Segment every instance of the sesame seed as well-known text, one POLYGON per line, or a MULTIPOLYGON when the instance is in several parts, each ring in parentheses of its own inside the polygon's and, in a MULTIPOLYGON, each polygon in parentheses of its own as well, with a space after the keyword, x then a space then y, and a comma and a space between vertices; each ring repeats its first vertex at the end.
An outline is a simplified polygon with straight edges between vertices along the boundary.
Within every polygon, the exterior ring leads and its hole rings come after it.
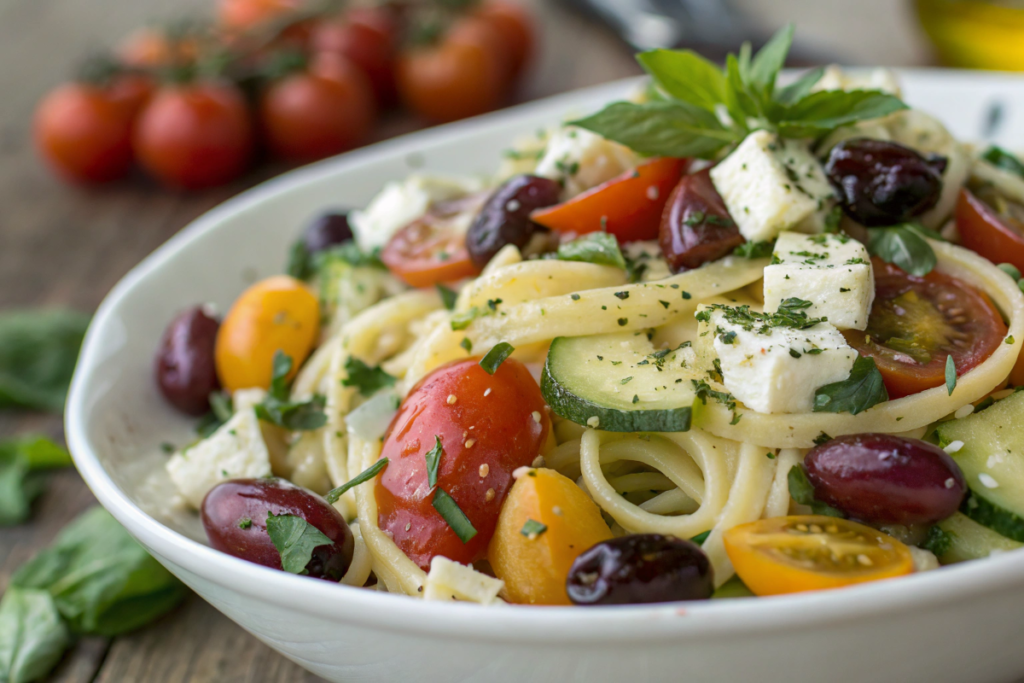
POLYGON ((561 507, 557 506, 553 506, 552 511, 556 516, 563 516, 563 511, 561 507))
POLYGON ((532 413, 532 417, 535 422, 539 424, 541 421, 542 417, 540 412, 538 411, 533 411, 532 413))
POLYGON ((495 498, 496 494, 493 488, 489 488, 485 494, 485 501, 490 502, 495 498))
POLYGON ((486 478, 489 473, 489 464, 481 464, 478 471, 480 478, 486 478))
POLYGON ((951 489, 956 485, 955 478, 951 477, 944 481, 945 488, 950 489, 951 489))
POLYGON ((999 484, 992 476, 986 473, 980 473, 978 476, 979 481, 987 488, 992 489, 998 488, 999 484))
POLYGON ((974 412, 974 404, 966 404, 960 408, 955 411, 954 418, 961 419, 969 415, 974 412))
POLYGON ((945 445, 944 449, 948 454, 952 454, 956 453, 962 449, 964 445, 964 441, 957 440, 945 445))
POLYGON ((823 533, 823 529, 818 525, 816 524, 812 524, 810 525, 809 526, 809 530, 813 533, 818 534, 823 533))
POLYGON ((464 446, 467 448, 471 448, 475 445, 476 441, 475 439, 467 439, 465 442, 464 446))
POLYGON ((593 416, 587 419, 587 426, 592 428, 596 428, 600 425, 600 420, 598 416, 593 416))
POLYGON ((659 188, 653 185, 648 187, 646 193, 649 200, 654 201, 658 199, 660 194, 659 188))
POLYGON ((522 477, 527 475, 532 469, 529 467, 522 466, 514 470, 512 474, 513 479, 517 480, 522 477))
POLYGON ((857 557, 857 562, 864 566, 872 566, 873 564, 872 560, 868 556, 864 554, 859 554, 857 557))
POLYGON ((483 396, 486 397, 490 395, 492 390, 491 388, 487 388, 484 393, 483 396))
POLYGON ((454 394, 450 394, 447 398, 447 404, 449 405, 453 405, 457 402, 457 398, 454 394))
POLYGON ((532 467, 537 468, 545 467, 546 461, 543 455, 538 455, 531 463, 532 467))
POLYGON ((407 523, 405 527, 405 531, 409 531, 411 528, 411 523, 407 523))

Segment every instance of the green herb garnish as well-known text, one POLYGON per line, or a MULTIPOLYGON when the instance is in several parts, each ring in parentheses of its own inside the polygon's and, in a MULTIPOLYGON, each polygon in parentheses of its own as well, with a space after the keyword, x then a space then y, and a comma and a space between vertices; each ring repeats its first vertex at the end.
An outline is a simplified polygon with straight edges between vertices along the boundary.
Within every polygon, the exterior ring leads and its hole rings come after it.
POLYGON ((1013 154, 998 146, 992 145, 983 153, 981 158, 995 166, 1018 176, 1024 179, 1024 164, 1013 154))
POLYGON ((332 490, 325 495, 325 499, 333 505, 349 490, 374 478, 388 465, 389 459, 385 457, 377 461, 372 465, 354 478, 342 485, 332 490))
POLYGON ((469 542, 478 532, 452 497, 439 487, 435 491, 432 505, 464 544, 469 542))
POLYGON ((287 378, 293 367, 292 358, 277 350, 274 357, 271 383, 266 399, 255 407, 256 414, 259 419, 293 431, 307 431, 319 429, 325 424, 327 419, 324 410, 327 401, 323 396, 317 395, 306 401, 292 401, 289 396, 290 392, 287 378))
POLYGON ((345 364, 346 378, 341 381, 342 385, 348 387, 356 387, 360 394, 364 396, 370 396, 382 388, 394 386, 397 379, 378 366, 370 366, 354 356, 349 356, 345 364))
POLYGON ((501 365, 514 351, 514 347, 510 344, 506 342, 500 342, 490 349, 486 355, 480 360, 479 365, 490 375, 494 375, 497 370, 501 365))
POLYGON ((273 544, 280 554, 282 567, 284 571, 294 574, 305 575, 315 549, 327 545, 333 545, 333 541, 322 532, 302 518, 294 515, 278 515, 269 511, 266 522, 267 532, 273 544))
POLYGON ((908 273, 917 276, 924 276, 933 270, 938 260, 934 251, 925 238, 936 238, 935 234, 914 223, 907 223, 895 226, 869 229, 868 251, 888 263, 892 263, 908 273))
POLYGON ((435 286, 441 298, 445 309, 450 311, 454 309, 458 295, 458 293, 438 282, 435 286))
POLYGON ((957 372, 954 359, 953 359, 952 355, 948 355, 945 367, 945 382, 948 393, 948 395, 952 395, 957 383, 957 372))
POLYGON ((558 260, 585 262, 627 269, 627 264, 614 235, 603 232, 593 232, 558 247, 557 256, 558 260))
POLYGON ((846 412, 855 415, 889 399, 881 374, 872 358, 862 356, 857 358, 847 379, 820 387, 815 394, 813 412, 846 412))
POLYGON ((428 478, 428 485, 432 488, 437 485, 437 481, 440 462, 443 452, 442 444, 439 436, 435 435, 435 445, 425 455, 428 478))
POLYGON ((547 531, 548 526, 532 519, 528 519, 523 526, 520 533, 524 536, 530 538, 535 538, 547 531))
POLYGON ((845 516, 838 510, 816 499, 813 485, 809 480, 803 467, 799 463, 790 469, 787 476, 788 486, 791 498, 800 504, 809 506, 814 514, 841 518, 845 516))
POLYGON ((776 242, 772 241, 759 241, 757 242, 746 242, 737 247, 732 253, 732 255, 750 259, 771 257, 776 242))

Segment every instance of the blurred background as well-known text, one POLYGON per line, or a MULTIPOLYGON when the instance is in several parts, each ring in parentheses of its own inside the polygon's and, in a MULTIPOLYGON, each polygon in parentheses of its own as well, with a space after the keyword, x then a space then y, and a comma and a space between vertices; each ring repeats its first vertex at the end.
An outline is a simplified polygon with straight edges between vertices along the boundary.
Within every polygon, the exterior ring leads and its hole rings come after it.
MULTIPOLYGON (((0 0, 0 491, 21 464, 4 450, 15 435, 42 434, 60 444, 62 391, 89 316, 112 286, 135 264, 200 214, 240 191, 298 165, 420 128, 639 73, 632 55, 636 48, 687 45, 715 58, 747 39, 757 43, 788 22, 798 25, 793 62, 910 67, 931 66, 1024 70, 1024 1, 1018 0, 482 0, 391 0, 385 9, 363 1, 359 9, 298 0, 0 0), (5 373, 25 363, 3 345, 31 328, 51 343, 56 323, 63 327, 47 402, 14 402, 4 391, 5 373)), ((190 597, 183 606, 128 636, 79 638, 49 680, 70 683, 316 682, 316 678, 270 651, 206 604, 190 597)), ((14 570, 52 540, 60 528, 95 501, 73 470, 63 469, 26 493, 20 509, 0 513, 0 592, 14 570)))

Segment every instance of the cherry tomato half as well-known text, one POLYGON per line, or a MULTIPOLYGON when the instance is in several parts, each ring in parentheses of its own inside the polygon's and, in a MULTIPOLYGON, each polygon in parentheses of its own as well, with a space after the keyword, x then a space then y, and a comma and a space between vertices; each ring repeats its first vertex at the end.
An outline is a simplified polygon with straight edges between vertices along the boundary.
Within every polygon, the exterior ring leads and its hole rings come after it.
POLYGON ((365 76, 341 56, 334 56, 329 69, 325 67, 292 74, 273 84, 263 94, 260 104, 260 116, 267 143, 273 152, 284 159, 300 163, 318 160, 350 149, 364 142, 370 132, 374 120, 375 106, 373 93, 365 76))
MULTIPOLYGON (((1004 212, 999 211, 984 199, 965 188, 961 192, 958 199, 955 215, 958 232, 963 245, 995 263, 1010 263, 1024 271, 1024 219, 1017 218, 1008 211, 1004 212)), ((1024 215, 1024 208, 1016 204, 1016 210, 1020 215, 1024 215)))
POLYGON ((665 157, 649 161, 564 203, 535 211, 530 215, 533 221, 557 231, 583 234, 605 230, 614 235, 622 242, 657 239, 663 211, 689 160, 665 157))
POLYGON ((867 526, 847 520, 823 516, 791 516, 760 520, 735 527, 725 532, 723 539, 727 553, 738 575, 750 590, 759 596, 776 595, 837 588, 909 574, 913 571, 913 560, 908 548, 898 540, 867 526))
POLYGON ((505 360, 492 377, 479 365, 479 358, 453 362, 429 374, 408 395, 386 434, 381 456, 390 460, 375 487, 380 528, 391 534, 397 546, 424 570, 437 554, 465 564, 484 557, 516 468, 528 465, 540 454, 551 426, 539 387, 525 366, 514 359, 505 360), (434 492, 429 485, 425 455, 435 447, 435 436, 441 440, 442 449, 436 485, 452 497, 477 531, 475 536, 464 544, 433 505, 434 492))
POLYGON ((477 275, 480 271, 473 263, 466 245, 466 235, 469 225, 467 214, 474 217, 488 196, 484 194, 439 203, 432 207, 425 216, 413 222, 394 235, 382 251, 381 258, 385 265, 397 276, 413 287, 428 287, 440 282, 450 282, 477 275))
POLYGON ((140 115, 134 133, 134 148, 143 167, 162 182, 170 186, 192 189, 214 186, 232 180, 244 171, 251 155, 253 144, 253 128, 243 95, 235 86, 207 81, 164 88, 153 98, 140 115))
POLYGON ((352 9, 342 17, 321 22, 312 29, 311 48, 314 53, 336 54, 346 58, 363 71, 370 81, 379 105, 386 106, 394 102, 396 97, 395 86, 395 61, 397 37, 397 27, 391 13, 383 8, 362 7, 352 9))
POLYGON ((952 356, 959 376, 979 365, 1003 342, 1007 329, 998 311, 988 297, 964 282, 935 271, 923 277, 912 276, 895 266, 874 258, 875 296, 866 331, 848 330, 843 332, 848 342, 862 355, 873 357, 882 375, 891 400, 944 385, 947 357, 952 356))

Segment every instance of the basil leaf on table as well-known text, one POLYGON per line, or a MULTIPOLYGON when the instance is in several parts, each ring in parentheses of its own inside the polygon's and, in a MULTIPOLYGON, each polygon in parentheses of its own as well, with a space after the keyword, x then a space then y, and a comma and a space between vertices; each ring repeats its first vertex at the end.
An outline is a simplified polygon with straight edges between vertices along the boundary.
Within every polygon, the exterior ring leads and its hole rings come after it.
POLYGON ((799 504, 809 506, 814 514, 835 517, 845 517, 840 511, 816 499, 813 486, 807 477, 802 465, 797 464, 792 467, 787 475, 788 488, 791 498, 799 504))
POLYGON ((848 412, 855 415, 889 399, 881 374, 872 358, 862 356, 857 358, 847 379, 820 387, 815 394, 813 412, 848 412))
POLYGON ((295 574, 306 574, 306 568, 312 557, 313 552, 318 546, 333 545, 333 541, 319 530, 300 517, 292 515, 274 515, 271 511, 266 519, 266 528, 272 542, 280 554, 283 571, 295 574))
POLYGON ((599 265, 606 265, 626 269, 627 264, 616 239, 613 235, 603 232, 594 232, 559 246, 556 257, 560 260, 592 263, 599 265))
POLYGON ((0 526, 19 524, 28 519, 32 502, 45 489, 45 470, 71 466, 70 454, 63 448, 43 436, 25 436, 0 441, 0 526))
POLYGON ((8 588, 0 601, 0 680, 4 683, 27 683, 44 678, 57 663, 70 642, 70 635, 50 594, 46 590, 26 589, 13 586, 8 588))
POLYGON ((931 272, 937 264, 936 254, 926 238, 931 236, 924 229, 912 224, 903 224, 895 226, 869 229, 868 251, 886 262, 897 266, 909 274, 917 276, 924 276, 931 272))
POLYGON ((186 593, 185 587, 141 547, 108 512, 98 506, 85 512, 65 528, 51 545, 19 568, 11 578, 11 587, 44 590, 51 595, 57 608, 73 632, 90 635, 113 636, 138 628, 168 611, 179 603, 186 593))
POLYGON ((63 409, 67 391, 77 360, 79 350, 89 322, 89 315, 67 310, 45 310, 41 311, 19 311, 0 314, 0 408, 21 408, 60 413, 63 409))

